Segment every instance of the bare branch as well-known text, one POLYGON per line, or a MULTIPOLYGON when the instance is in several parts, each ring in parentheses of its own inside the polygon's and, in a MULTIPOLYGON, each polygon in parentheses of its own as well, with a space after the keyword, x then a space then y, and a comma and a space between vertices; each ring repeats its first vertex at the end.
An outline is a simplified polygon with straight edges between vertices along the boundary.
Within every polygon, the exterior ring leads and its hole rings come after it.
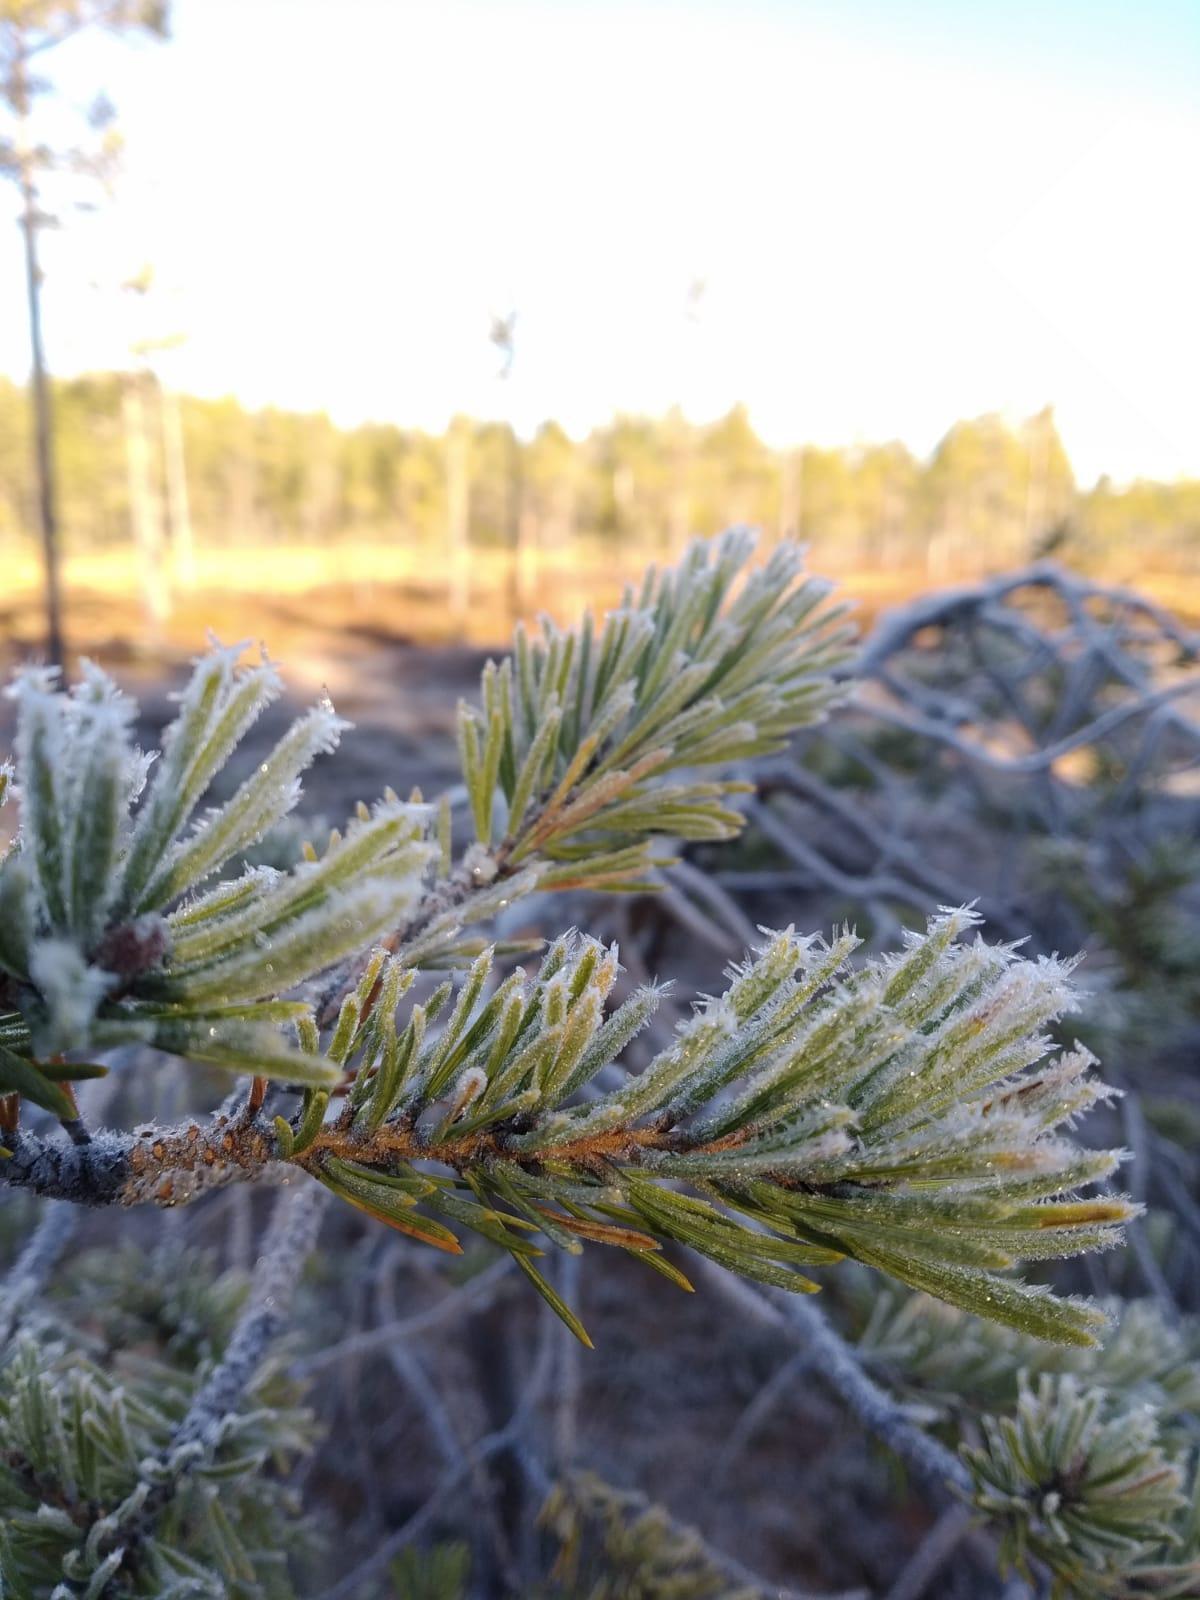
POLYGON ((904 1408, 867 1375, 852 1350, 808 1298, 782 1296, 771 1291, 753 1289, 720 1268, 706 1262, 700 1267, 706 1278, 745 1313, 783 1333, 787 1340, 810 1356, 814 1372, 836 1392, 861 1424, 906 1463, 926 1488, 940 1495, 951 1489, 968 1493, 971 1479, 959 1459, 910 1419, 904 1408))
POLYGON ((25 1314, 42 1290, 76 1230, 79 1212, 65 1203, 55 1202, 46 1206, 35 1229, 14 1264, 4 1284, 3 1306, 0 1310, 0 1349, 7 1344, 25 1314))

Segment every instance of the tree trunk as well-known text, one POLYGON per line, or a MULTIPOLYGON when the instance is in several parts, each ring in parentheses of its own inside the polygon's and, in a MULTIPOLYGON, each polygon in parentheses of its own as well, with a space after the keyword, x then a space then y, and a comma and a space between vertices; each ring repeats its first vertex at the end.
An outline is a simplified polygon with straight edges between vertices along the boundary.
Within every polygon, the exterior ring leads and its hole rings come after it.
POLYGON ((785 449, 780 464, 780 505, 778 535, 780 539, 794 539, 799 537, 802 487, 803 453, 800 449, 785 449))
POLYGON ((123 415, 127 460, 129 511, 139 567, 139 575, 147 621, 154 640, 159 639, 170 608, 163 559, 161 504, 147 424, 143 374, 135 373, 126 377, 123 399, 123 415))
POLYGON ((31 385, 35 438, 35 456, 39 519, 44 568, 47 658, 52 665, 64 664, 60 568, 59 530, 56 495, 52 405, 43 345, 40 296, 41 282, 37 246, 39 221, 36 192, 29 166, 23 161, 19 178, 23 205, 20 222, 24 243, 28 313, 32 361, 31 385))
POLYGON ((186 589, 194 589, 197 577, 181 414, 178 395, 159 379, 158 386, 161 412, 167 509, 176 580, 186 589))
POLYGON ((445 447, 446 459, 447 537, 449 549, 448 594, 450 612, 459 640, 464 638, 470 610, 469 530, 469 472, 466 424, 454 417, 447 431, 445 447))
POLYGON ((506 509, 509 559, 508 576, 510 618, 513 625, 527 615, 530 609, 531 584, 535 581, 536 552, 527 548, 529 521, 523 512, 524 496, 523 469, 521 447, 514 428, 510 422, 509 427, 506 509))

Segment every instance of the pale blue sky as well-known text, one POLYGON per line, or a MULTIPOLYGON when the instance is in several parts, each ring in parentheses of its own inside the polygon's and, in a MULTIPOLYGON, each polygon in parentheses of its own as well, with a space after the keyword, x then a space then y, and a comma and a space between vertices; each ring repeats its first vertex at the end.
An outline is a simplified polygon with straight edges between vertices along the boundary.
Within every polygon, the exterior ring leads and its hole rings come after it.
MULTIPOLYGON (((553 414, 577 431, 621 408, 657 410, 676 402, 703 418, 741 399, 773 443, 900 438, 924 452, 955 418, 997 408, 1018 416, 1053 401, 1080 477, 1200 474, 1200 223, 1200 2, 1128 4, 661 0, 656 5, 380 0, 178 0, 174 40, 164 47, 76 46, 62 73, 80 96, 101 80, 121 108, 129 154, 117 209, 63 230, 47 247, 50 352, 60 371, 118 362, 135 332, 178 331, 189 337, 173 360, 180 384, 205 392, 439 427, 453 409, 510 414, 524 429, 553 414), (489 311, 520 308, 513 382, 502 390, 486 336, 489 311), (139 330, 111 286, 150 259, 161 287, 139 330), (706 282, 696 318, 685 315, 689 283, 706 282)), ((0 370, 25 367, 16 233, 0 256, 0 370)))

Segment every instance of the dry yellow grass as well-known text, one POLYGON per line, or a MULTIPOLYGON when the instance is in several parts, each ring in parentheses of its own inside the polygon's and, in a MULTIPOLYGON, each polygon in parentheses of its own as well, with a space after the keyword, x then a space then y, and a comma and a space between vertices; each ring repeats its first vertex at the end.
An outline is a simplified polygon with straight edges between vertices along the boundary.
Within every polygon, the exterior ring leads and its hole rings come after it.
MULTIPOLYGON (((70 553, 63 570, 67 631, 71 649, 152 659, 195 651, 208 628, 225 638, 262 638, 294 659, 318 648, 318 636, 356 634, 365 645, 383 638, 425 645, 464 644, 486 647, 504 644, 516 615, 534 616, 543 609, 560 618, 574 617, 586 604, 602 608, 618 600, 623 579, 655 559, 672 559, 676 552, 580 537, 569 546, 527 553, 517 573, 508 551, 496 548, 471 549, 464 588, 456 597, 443 549, 391 540, 355 540, 319 546, 299 543, 202 547, 196 551, 194 585, 184 586, 165 573, 168 604, 162 616, 153 615, 137 554, 132 548, 70 553)), ((840 559, 836 548, 813 552, 812 567, 836 580, 842 593, 854 601, 860 626, 879 612, 932 586, 921 566, 869 569, 840 559)), ((35 651, 41 641, 41 566, 34 548, 6 553, 4 597, 0 602, 0 635, 9 656, 35 651)), ((1132 578, 1141 591, 1189 620, 1200 619, 1200 577, 1164 572, 1112 573, 1114 582, 1132 578)), ((978 574, 963 572, 955 581, 967 581, 978 574)))

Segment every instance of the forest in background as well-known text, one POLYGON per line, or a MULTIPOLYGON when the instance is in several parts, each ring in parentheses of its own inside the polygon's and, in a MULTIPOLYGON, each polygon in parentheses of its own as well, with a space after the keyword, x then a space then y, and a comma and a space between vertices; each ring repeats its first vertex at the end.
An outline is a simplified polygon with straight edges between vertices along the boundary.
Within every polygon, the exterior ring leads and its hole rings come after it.
MULTIPOLYGON (((903 569, 917 582, 944 582, 1008 568, 1048 555, 1108 576, 1194 575, 1200 550, 1200 480, 1078 487, 1050 408, 1015 426, 995 415, 957 422, 924 461, 899 443, 775 451, 758 438, 743 407, 708 425, 693 425, 678 410, 661 417, 620 416, 577 442, 552 420, 524 441, 505 423, 456 418, 441 436, 380 422, 342 429, 325 416, 173 394, 149 373, 97 374, 54 383, 63 539, 67 555, 135 549, 150 568, 169 557, 177 577, 200 550, 300 544, 322 549, 366 541, 447 550, 564 552, 581 537, 654 556, 734 522, 748 522, 807 540, 815 561, 840 572, 903 569)), ((29 408, 24 387, 0 378, 0 542, 11 554, 34 549, 36 523, 29 408)))

